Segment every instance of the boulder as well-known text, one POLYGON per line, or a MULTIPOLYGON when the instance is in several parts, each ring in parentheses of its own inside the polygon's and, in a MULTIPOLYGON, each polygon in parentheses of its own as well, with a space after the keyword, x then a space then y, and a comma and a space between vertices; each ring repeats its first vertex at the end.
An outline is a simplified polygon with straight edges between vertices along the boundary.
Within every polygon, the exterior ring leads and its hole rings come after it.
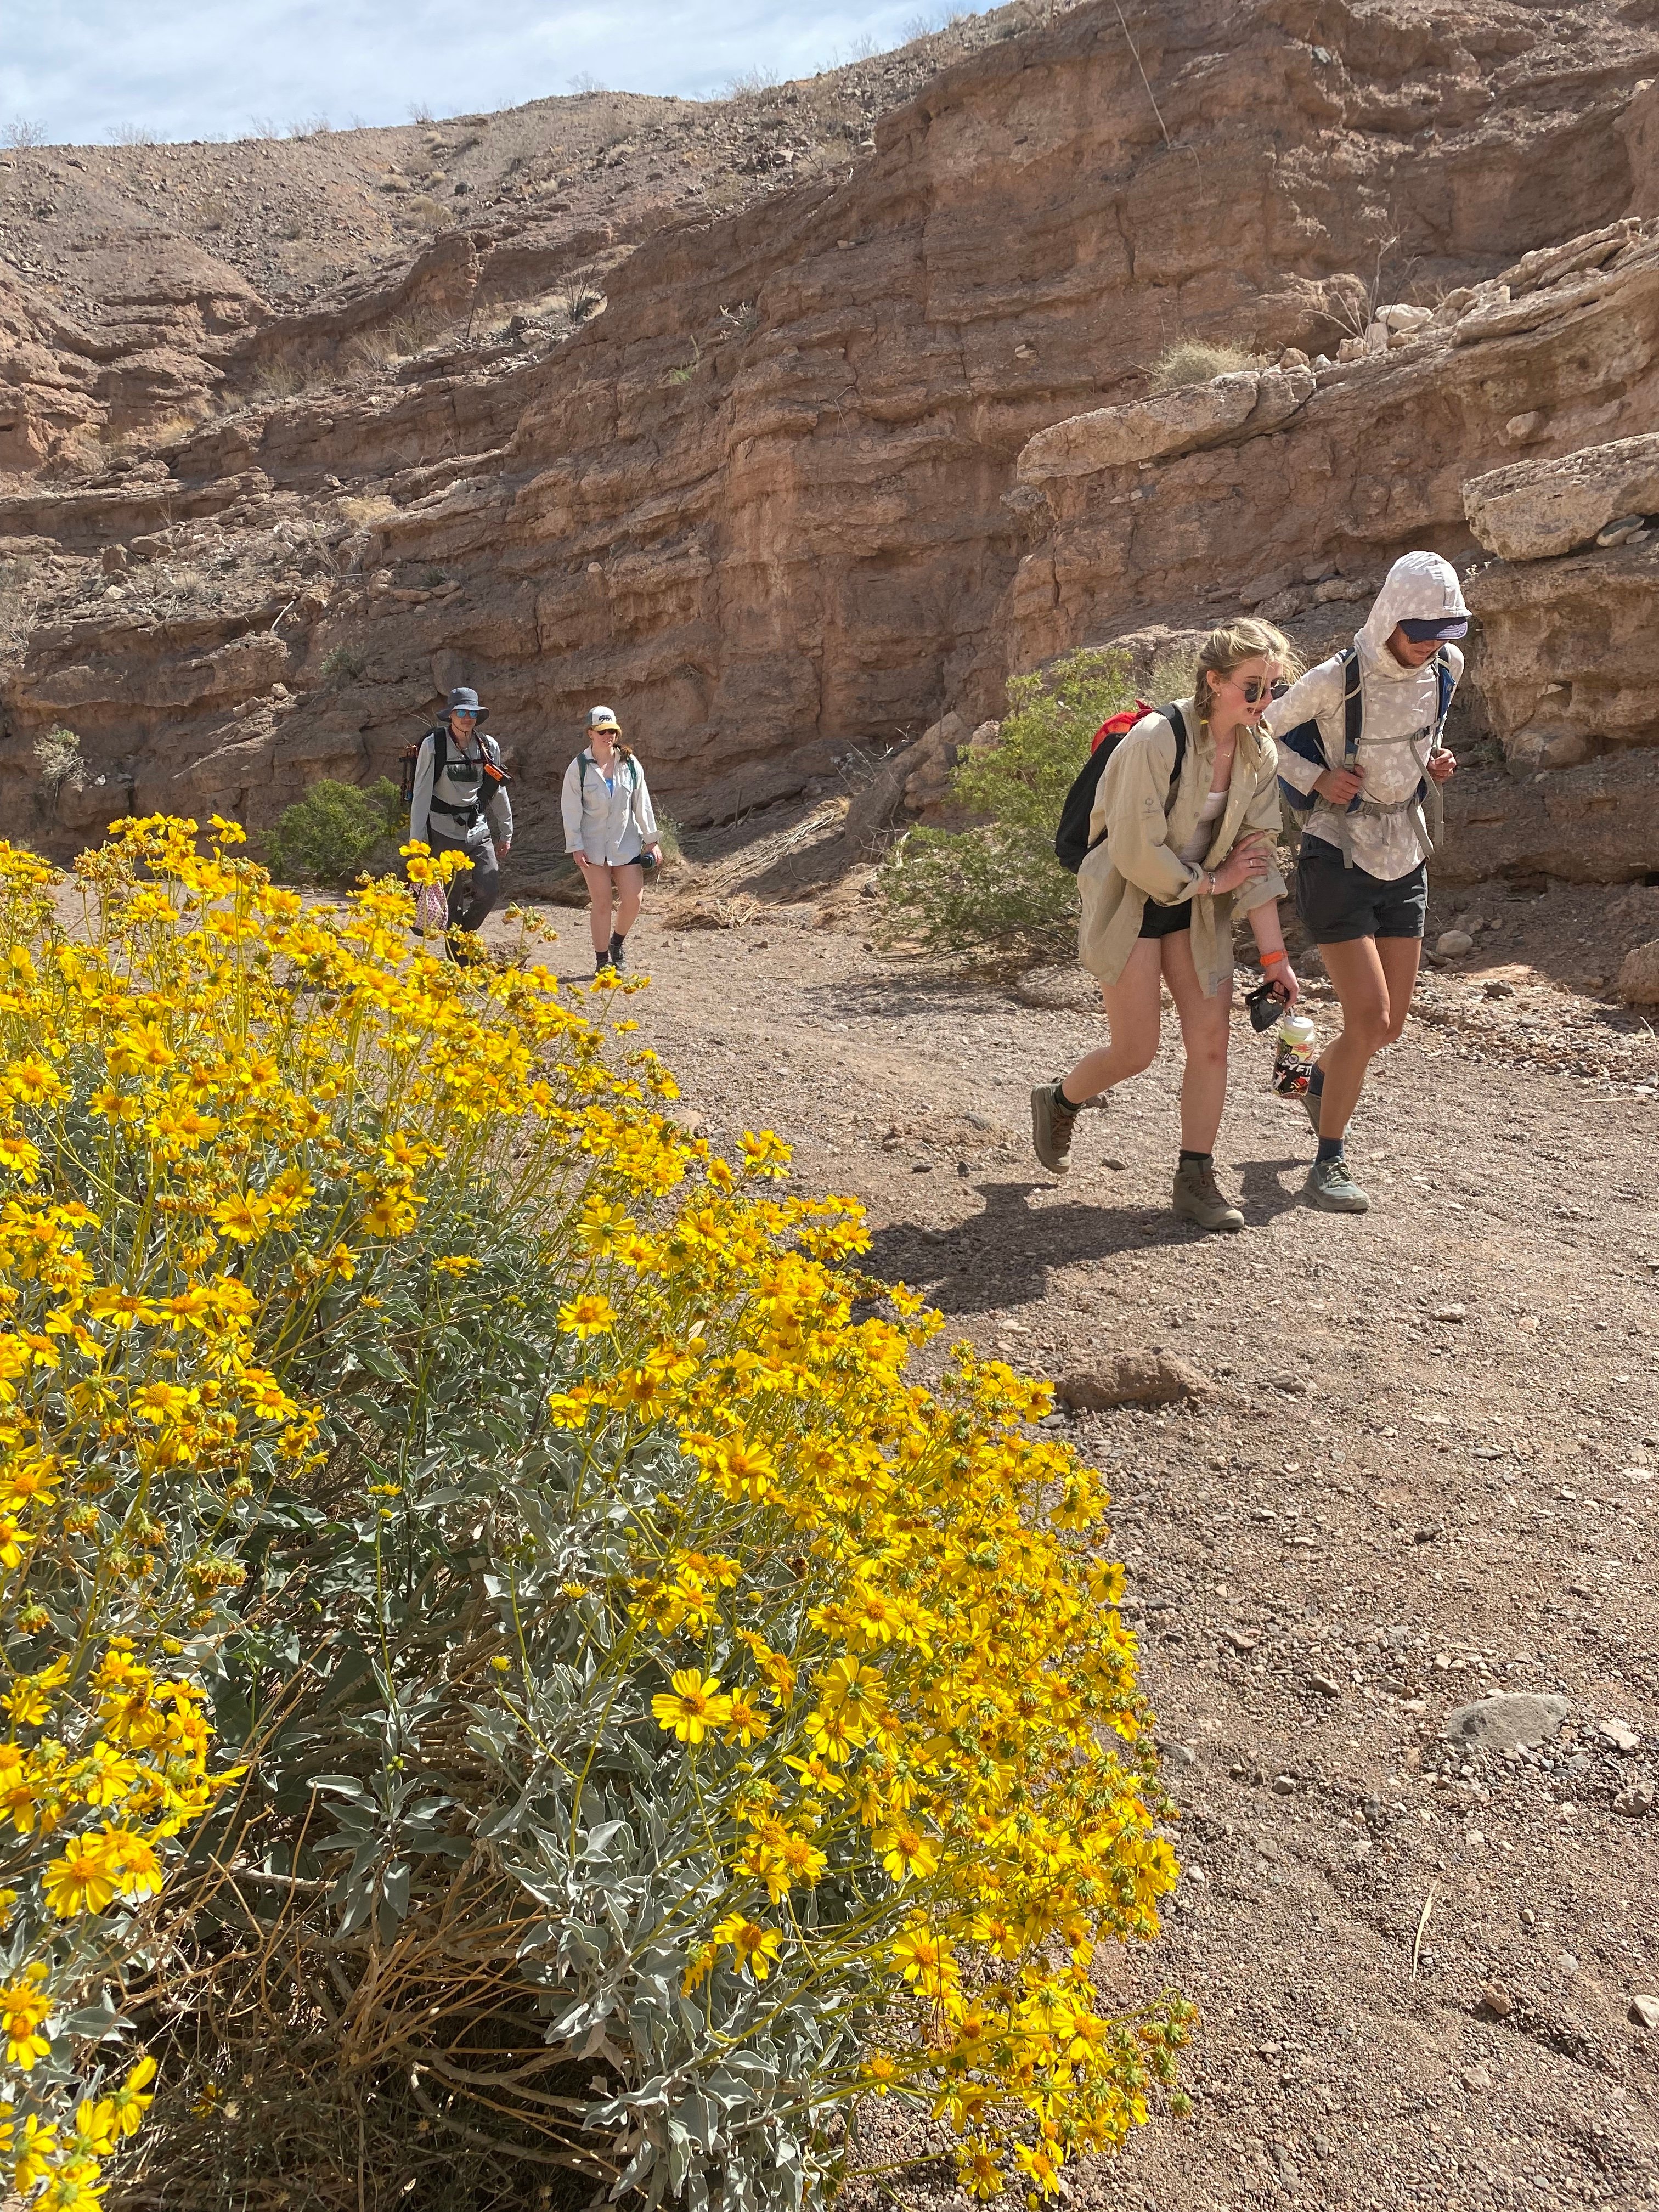
POLYGON ((1099 1411, 1126 1404, 1164 1404, 1203 1396, 1212 1388, 1208 1378, 1182 1359, 1160 1349, 1149 1352, 1121 1353, 1091 1369, 1073 1373, 1057 1383, 1055 1394, 1061 1402, 1079 1411, 1099 1411))
POLYGON ((1618 518, 1659 512, 1659 433, 1648 433, 1583 449, 1559 459, 1526 460, 1472 479, 1463 486, 1464 509, 1472 532, 1485 548, 1506 561, 1530 561, 1559 556, 1587 545, 1618 518))
POLYGON ((1616 988, 1619 994, 1627 1004, 1640 1006, 1659 1005, 1659 939, 1636 946, 1626 954, 1620 968, 1616 988))
POLYGON ((1213 443, 1237 431, 1255 434, 1285 421, 1306 402, 1316 386, 1313 372, 1305 366, 1233 372, 1118 406, 1095 410, 1060 422, 1029 440, 1016 465, 1020 483, 1033 485, 1180 453, 1213 443))
POLYGON ((868 781, 851 797, 842 830, 848 851, 857 858, 871 858, 884 848, 902 805, 906 784, 915 766, 917 748, 914 745, 903 748, 879 764, 868 781))
POLYGON ((1634 882, 1659 867, 1659 751, 1637 750, 1603 757, 1555 774, 1540 775, 1519 786, 1494 770, 1462 770, 1446 787, 1446 839, 1435 855, 1435 876, 1443 885, 1470 884, 1495 878, 1544 877, 1579 883, 1634 882))
POLYGON ((1498 1692, 1463 1705, 1448 1715, 1442 1731, 1450 1742, 1460 1748, 1478 1753, 1497 1753, 1536 1746, 1557 1735, 1571 1711, 1568 1698, 1556 1694, 1498 1692))
POLYGON ((1468 577, 1464 590, 1477 624, 1472 674, 1513 772, 1521 775, 1571 769, 1609 751, 1659 745, 1659 629, 1651 619, 1656 591, 1659 589, 1659 541, 1650 538, 1598 550, 1588 550, 1552 560, 1493 563, 1468 577))
POLYGON ((959 754, 970 739, 969 726, 963 716, 952 711, 927 730, 908 757, 908 772, 904 781, 902 803, 906 813, 937 821, 951 805, 951 775, 959 754))

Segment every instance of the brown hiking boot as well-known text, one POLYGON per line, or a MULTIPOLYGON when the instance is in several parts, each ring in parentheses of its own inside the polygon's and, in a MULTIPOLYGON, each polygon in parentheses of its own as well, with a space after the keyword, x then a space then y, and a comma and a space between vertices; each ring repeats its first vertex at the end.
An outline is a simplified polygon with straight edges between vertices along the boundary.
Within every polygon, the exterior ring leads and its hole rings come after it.
POLYGON ((1037 1085, 1031 1092, 1032 1133, 1035 1150, 1042 1165, 1058 1176, 1068 1171, 1070 1148, 1079 1109, 1063 1097, 1060 1084, 1037 1085))
POLYGON ((1212 1163, 1207 1159, 1180 1162, 1175 1177, 1172 1202, 1176 1214, 1206 1231, 1240 1231, 1246 1226, 1243 1212, 1225 1199, 1218 1188, 1212 1163))

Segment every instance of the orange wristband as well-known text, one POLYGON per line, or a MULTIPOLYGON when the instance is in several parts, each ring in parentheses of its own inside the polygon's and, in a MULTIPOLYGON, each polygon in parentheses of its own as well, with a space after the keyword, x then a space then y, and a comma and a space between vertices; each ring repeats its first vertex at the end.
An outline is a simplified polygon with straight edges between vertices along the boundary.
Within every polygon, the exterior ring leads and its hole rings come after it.
POLYGON ((1259 954, 1259 962, 1263 968, 1281 963, 1288 963, 1288 954, 1281 949, 1276 952, 1259 954))

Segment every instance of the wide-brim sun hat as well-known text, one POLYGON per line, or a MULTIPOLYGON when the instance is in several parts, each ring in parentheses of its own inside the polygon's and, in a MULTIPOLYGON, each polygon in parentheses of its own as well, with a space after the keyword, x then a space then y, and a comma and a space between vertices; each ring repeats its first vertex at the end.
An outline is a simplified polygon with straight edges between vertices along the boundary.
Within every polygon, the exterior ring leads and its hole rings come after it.
POLYGON ((452 689, 448 693, 447 709, 451 714, 460 713, 480 716, 484 713, 476 690, 470 687, 459 686, 452 689))

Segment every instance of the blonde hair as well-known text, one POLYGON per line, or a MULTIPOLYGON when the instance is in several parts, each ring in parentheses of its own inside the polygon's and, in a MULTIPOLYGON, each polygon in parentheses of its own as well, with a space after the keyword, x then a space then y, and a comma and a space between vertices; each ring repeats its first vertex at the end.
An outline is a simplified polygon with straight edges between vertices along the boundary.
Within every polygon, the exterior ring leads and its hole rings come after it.
POLYGON ((1213 693, 1207 679, 1209 673, 1225 679, 1249 660, 1262 657, 1281 665, 1287 680, 1293 681, 1303 672, 1303 664, 1287 636, 1275 626, 1255 617, 1240 617, 1212 631, 1197 655, 1194 682, 1200 719, 1207 722, 1213 693))

